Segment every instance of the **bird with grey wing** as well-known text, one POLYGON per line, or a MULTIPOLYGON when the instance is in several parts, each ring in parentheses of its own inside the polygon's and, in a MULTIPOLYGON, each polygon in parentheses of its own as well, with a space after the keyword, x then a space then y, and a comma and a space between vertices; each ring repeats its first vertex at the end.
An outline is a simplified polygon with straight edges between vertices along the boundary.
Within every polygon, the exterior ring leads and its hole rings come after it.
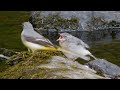
POLYGON ((62 46, 60 47, 66 50, 71 52, 72 53, 63 52, 66 57, 70 59, 74 60, 80 57, 81 58, 87 61, 91 60, 90 59, 90 56, 94 58, 95 59, 96 59, 95 56, 93 56, 87 49, 90 47, 88 45, 78 38, 68 33, 61 33, 59 39, 56 40, 59 41, 59 45, 62 46))
POLYGON ((24 22, 23 25, 23 30, 21 34, 21 38, 22 42, 28 49, 29 51, 30 49, 33 53, 38 50, 55 50, 54 45, 46 38, 35 31, 31 23, 29 22, 24 22))
POLYGON ((24 22, 23 25, 23 30, 21 34, 21 40, 23 44, 27 47, 29 51, 31 50, 33 55, 32 55, 28 61, 34 57, 32 56, 34 56, 36 51, 40 50, 55 51, 60 51, 69 53, 69 51, 63 49, 57 46, 55 46, 46 38, 35 31, 31 23, 29 22, 24 22))

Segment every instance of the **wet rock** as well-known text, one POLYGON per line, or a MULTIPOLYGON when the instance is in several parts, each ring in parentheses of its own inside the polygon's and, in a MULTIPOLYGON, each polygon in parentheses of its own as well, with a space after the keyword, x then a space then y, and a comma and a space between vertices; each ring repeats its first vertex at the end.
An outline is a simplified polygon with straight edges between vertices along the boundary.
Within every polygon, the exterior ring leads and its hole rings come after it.
MULTIPOLYGON (((96 30, 100 28, 103 29, 101 28, 106 28, 107 26, 111 26, 113 23, 110 25, 108 24, 113 21, 117 23, 115 24, 119 24, 116 26, 120 26, 120 23, 118 23, 116 22, 120 22, 120 11, 32 11, 31 14, 31 21, 34 26, 34 27, 38 27, 39 28, 43 26, 46 28, 54 28, 54 26, 58 28, 68 28, 68 27, 72 29, 72 28, 76 30, 76 29, 83 30, 88 30, 92 31, 94 29, 96 30), (71 20, 71 19, 72 18, 76 18, 78 19, 77 23, 72 23, 71 25, 71 22, 67 23, 66 24, 66 20, 67 22, 71 20), (57 21, 61 21, 60 22, 56 22, 57 20, 58 17, 60 19, 57 21), (55 16, 53 17, 49 16, 51 15, 55 16), (93 18, 95 17, 95 18, 93 21, 92 18, 93 18), (48 17, 49 17, 49 19, 45 19, 48 17), (64 22, 61 22, 62 20, 64 22)), ((75 21, 75 19, 74 19, 71 21, 75 21)))
POLYGON ((82 65, 77 62, 70 60, 67 59, 59 56, 53 56, 52 58, 47 61, 50 62, 46 64, 42 64, 36 67, 39 68, 43 68, 47 70, 48 69, 49 69, 53 72, 49 72, 51 73, 51 78, 62 78, 77 79, 105 79, 105 78, 96 74, 96 71, 95 71, 91 69, 85 65, 82 65))
POLYGON ((1 54, 0 55, 0 60, 8 60, 10 58, 1 54))
POLYGON ((64 58, 61 56, 52 56, 49 58, 47 58, 41 59, 40 56, 41 58, 40 53, 38 57, 36 54, 36 56, 30 59, 30 56, 26 57, 26 54, 22 59, 21 57, 22 56, 16 55, 20 57, 17 61, 20 59, 20 60, 21 61, 16 64, 11 66, 10 64, 9 67, 6 71, 0 73, 0 78, 5 79, 108 79, 108 78, 98 75, 96 71, 91 69, 87 66, 86 65, 82 65, 79 63, 75 61, 70 60, 66 58, 64 58))
MULTIPOLYGON (((54 11, 34 11, 32 12, 31 13, 31 18, 30 22, 33 22, 31 23, 35 26, 33 27, 41 28, 41 27, 45 29, 54 29, 58 30, 65 29, 75 30, 79 29, 80 30, 84 30, 81 28, 81 24, 79 24, 79 18, 73 14, 75 14, 74 12, 69 13, 69 12, 54 11)), ((79 13, 75 13, 77 14, 79 13)))
POLYGON ((113 79, 118 78, 116 77, 120 77, 120 67, 107 61, 103 59, 98 59, 100 60, 94 60, 87 63, 88 66, 93 69, 97 71, 98 72, 99 72, 104 75, 104 76, 109 77, 113 79))
POLYGON ((7 56, 9 57, 17 53, 15 52, 14 51, 3 48, 0 48, 0 54, 4 54, 2 55, 7 56))

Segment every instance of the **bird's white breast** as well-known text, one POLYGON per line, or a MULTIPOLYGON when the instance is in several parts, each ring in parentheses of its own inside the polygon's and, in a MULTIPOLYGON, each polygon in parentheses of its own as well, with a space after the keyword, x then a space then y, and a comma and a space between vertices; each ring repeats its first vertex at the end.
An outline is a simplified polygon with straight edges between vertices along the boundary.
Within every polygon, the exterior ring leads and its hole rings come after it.
POLYGON ((29 42, 24 39, 24 37, 21 37, 21 39, 24 45, 32 50, 39 50, 43 48, 44 48, 44 46, 33 43, 29 42))
POLYGON ((83 54, 84 55, 89 53, 89 52, 84 46, 80 45, 75 45, 77 44, 73 43, 68 42, 70 43, 66 42, 62 42, 64 43, 59 43, 61 47, 70 51, 75 52, 79 54, 83 54))
POLYGON ((33 50, 39 50, 43 48, 44 48, 44 46, 36 44, 30 42, 26 42, 26 45, 33 50))

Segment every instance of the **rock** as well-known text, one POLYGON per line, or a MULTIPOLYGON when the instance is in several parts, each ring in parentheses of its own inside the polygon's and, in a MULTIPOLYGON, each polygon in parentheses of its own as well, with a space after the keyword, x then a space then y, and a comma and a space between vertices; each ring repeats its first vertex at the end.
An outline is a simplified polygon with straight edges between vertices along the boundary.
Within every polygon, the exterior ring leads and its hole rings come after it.
POLYGON ((0 60, 8 60, 10 58, 1 54, 0 55, 0 60))
POLYGON ((98 59, 100 60, 94 60, 87 63, 88 66, 93 69, 97 71, 98 72, 102 73, 104 76, 109 77, 113 79, 119 77, 120 77, 120 67, 107 61, 103 59, 98 59))
POLYGON ((3 48, 0 48, 0 54, 4 54, 2 55, 7 56, 9 57, 17 53, 15 52, 14 51, 3 48))
POLYGON ((77 79, 105 79, 105 78, 96 74, 96 71, 95 71, 84 65, 82 65, 77 62, 70 60, 67 59, 59 56, 53 56, 52 58, 47 61, 50 63, 40 65, 36 67, 39 68, 49 69, 54 72, 51 72, 52 76, 51 74, 51 78, 58 78, 58 77, 62 78, 77 79))
POLYGON ((87 66, 86 65, 82 65, 79 63, 75 61, 70 60, 64 57, 62 53, 61 55, 61 52, 52 51, 54 52, 48 51, 43 51, 39 52, 35 52, 37 53, 32 57, 30 56, 33 54, 25 52, 21 52, 16 55, 12 56, 8 62, 6 62, 7 66, 8 66, 6 70, 2 72, 0 72, 0 78, 3 79, 108 79, 108 78, 98 75, 96 71, 91 69, 87 66))
POLYGON ((73 28, 74 26, 75 30, 77 25, 78 27, 78 29, 81 30, 89 30, 91 31, 93 29, 103 28, 107 26, 104 24, 107 24, 112 21, 119 22, 120 22, 120 11, 32 11, 31 14, 31 21, 34 26, 39 28, 44 24, 45 27, 46 25, 48 29, 50 27, 48 27, 49 25, 52 29, 54 25, 57 26, 56 19, 55 17, 59 17, 57 18, 61 19, 61 21, 71 20, 72 17, 73 19, 73 17, 78 19, 79 22, 75 24, 76 23, 70 24, 72 23, 66 23, 63 25, 61 25, 61 22, 57 23, 62 26, 61 27, 62 28, 63 28, 65 24, 68 28, 68 26, 73 28), (37 22, 40 25, 41 23, 41 26, 40 26, 36 26, 37 22), (54 15, 54 17, 49 17, 50 15, 54 15), (46 18, 48 17, 51 18, 47 20, 46 18), (91 19, 94 18, 94 21, 91 19), (61 17, 56 16, 58 15, 61 17), (52 24, 52 25, 49 24, 53 23, 52 24))

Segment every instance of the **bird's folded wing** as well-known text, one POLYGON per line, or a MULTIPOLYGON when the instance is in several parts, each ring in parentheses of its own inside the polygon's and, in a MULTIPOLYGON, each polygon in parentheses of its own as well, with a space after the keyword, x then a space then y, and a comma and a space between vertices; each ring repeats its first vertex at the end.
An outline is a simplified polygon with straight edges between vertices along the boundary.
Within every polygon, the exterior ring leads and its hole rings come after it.
POLYGON ((47 39, 43 37, 39 38, 40 37, 34 37, 23 35, 24 39, 29 42, 37 44, 48 47, 54 47, 54 45, 47 39))
POLYGON ((85 47, 85 48, 89 48, 89 46, 81 40, 79 40, 78 42, 77 40, 77 45, 81 45, 85 47))

